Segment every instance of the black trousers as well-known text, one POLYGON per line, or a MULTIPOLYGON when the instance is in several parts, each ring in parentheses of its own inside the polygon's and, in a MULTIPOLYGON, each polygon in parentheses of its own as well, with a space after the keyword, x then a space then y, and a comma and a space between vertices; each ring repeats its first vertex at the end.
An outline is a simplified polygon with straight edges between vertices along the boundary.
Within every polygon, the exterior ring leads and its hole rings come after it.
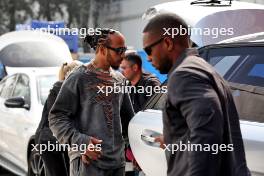
POLYGON ((86 165, 88 164, 83 163, 80 158, 75 158, 77 159, 72 160, 70 164, 70 176, 125 176, 125 167, 123 167, 115 169, 102 169, 97 167, 92 164, 86 165))
POLYGON ((46 176, 68 176, 69 174, 69 158, 67 152, 46 151, 41 154, 45 167, 46 176))

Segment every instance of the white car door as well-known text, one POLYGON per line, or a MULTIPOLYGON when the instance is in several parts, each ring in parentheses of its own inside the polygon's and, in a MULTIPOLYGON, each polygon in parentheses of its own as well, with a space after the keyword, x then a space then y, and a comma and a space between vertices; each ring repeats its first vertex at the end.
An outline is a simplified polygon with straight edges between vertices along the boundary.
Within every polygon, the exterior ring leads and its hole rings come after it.
POLYGON ((32 124, 32 120, 30 117, 30 93, 29 78, 27 75, 23 74, 19 74, 18 77, 14 90, 12 94, 12 98, 19 97, 23 97, 25 101, 25 103, 24 107, 20 108, 9 108, 10 113, 15 122, 11 127, 15 134, 14 139, 14 141, 12 141, 11 145, 16 147, 12 147, 12 153, 15 157, 16 162, 15 164, 21 168, 22 168, 27 164, 25 159, 27 155, 28 136, 28 132, 27 131, 31 128, 32 124))
POLYGON ((212 64, 221 75, 229 82, 240 118, 240 124, 246 155, 247 164, 253 175, 264 175, 264 126, 264 111, 263 107, 264 103, 264 65, 263 56, 264 52, 263 48, 263 44, 259 43, 257 48, 254 44, 247 43, 247 45, 241 46, 234 44, 228 44, 228 47, 222 46, 221 47, 217 46, 209 48, 207 61, 212 64))
MULTIPOLYGON (((1 96, 2 90, 3 90, 6 79, 5 79, 1 81, 0 84, 0 113, 2 114, 3 110, 3 108, 5 108, 4 104, 4 100, 6 100, 1 96)), ((6 126, 6 125, 3 120, 3 118, 4 120, 3 115, 0 115, 0 138, 3 139, 5 131, 7 131, 6 126)), ((5 149, 7 145, 5 140, 0 140, 0 155, 3 155, 4 147, 5 149)))
POLYGON ((246 153, 247 164, 250 170, 253 175, 264 175, 264 164, 263 160, 264 156, 264 123, 253 122, 247 121, 242 121, 240 122, 241 126, 241 129, 244 143, 245 147, 246 153))
MULTIPOLYGON (((238 84, 234 83, 230 83, 231 87, 233 90, 233 95, 236 105, 238 112, 239 110, 241 120, 240 121, 241 130, 246 152, 246 157, 248 166, 252 173, 259 175, 264 175, 264 163, 263 161, 264 155, 264 111, 263 107, 264 101, 264 97, 263 88, 249 85, 238 84)), ((246 77, 243 79, 247 79, 246 77)), ((264 79, 263 82, 264 84, 264 79)))
POLYGON ((12 127, 15 125, 15 121, 12 115, 10 108, 7 108, 4 103, 6 99, 10 98, 14 89, 15 84, 17 80, 17 75, 13 75, 8 77, 7 77, 1 82, 4 82, 4 85, 1 91, 0 98, 0 128, 1 140, 0 144, 1 148, 0 155, 6 159, 7 159, 12 162, 15 162, 14 156, 12 151, 16 146, 13 145, 14 142, 16 137, 16 133, 14 128, 12 127))
POLYGON ((159 143, 154 142, 154 138, 152 137, 158 136, 162 134, 162 113, 160 109, 163 107, 164 99, 165 101, 166 95, 164 94, 158 94, 151 98, 150 104, 147 105, 145 110, 138 112, 135 116, 130 122, 128 132, 130 145, 133 153, 139 165, 143 171, 147 176, 166 176, 167 166, 166 158, 165 156, 165 152, 159 147, 159 143))

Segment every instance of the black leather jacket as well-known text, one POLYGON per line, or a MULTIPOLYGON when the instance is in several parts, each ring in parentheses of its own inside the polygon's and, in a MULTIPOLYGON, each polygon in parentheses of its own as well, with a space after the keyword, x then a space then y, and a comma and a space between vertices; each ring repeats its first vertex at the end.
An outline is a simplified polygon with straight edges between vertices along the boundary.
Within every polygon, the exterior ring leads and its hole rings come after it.
MULTIPOLYGON (((190 148, 182 151, 178 150, 173 153, 173 152, 166 149, 168 164, 168 176, 246 176, 250 175, 247 167, 243 142, 240 127, 239 118, 230 89, 226 82, 222 79, 210 65, 201 58, 196 56, 198 52, 195 50, 187 50, 182 56, 178 58, 169 74, 168 85, 168 96, 163 114, 164 132, 164 140, 166 144, 175 144, 180 145, 180 143, 187 144, 196 144, 200 145, 198 149, 190 148), (223 148, 220 150, 221 143, 223 148), (202 150, 199 149, 202 144, 202 150), (216 146, 219 149, 216 151, 216 146), (233 151, 231 145, 233 146, 233 151)), ((173 147, 176 150, 176 145, 173 147)))

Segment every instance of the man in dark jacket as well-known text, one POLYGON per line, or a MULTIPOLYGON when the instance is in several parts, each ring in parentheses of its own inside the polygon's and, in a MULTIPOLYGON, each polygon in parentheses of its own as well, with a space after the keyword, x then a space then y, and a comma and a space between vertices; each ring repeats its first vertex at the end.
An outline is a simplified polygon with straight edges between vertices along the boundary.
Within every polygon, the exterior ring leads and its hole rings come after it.
POLYGON ((168 165, 167 175, 171 176, 245 176, 250 175, 246 163, 243 142, 241 134, 238 114, 229 88, 225 81, 221 78, 211 66, 198 56, 197 50, 193 49, 188 49, 190 45, 190 41, 188 33, 180 33, 181 29, 189 30, 187 24, 179 17, 173 14, 162 14, 152 18, 144 29, 143 34, 143 45, 149 60, 162 73, 168 73, 168 96, 163 113, 163 123, 164 127, 163 132, 164 137, 157 138, 156 140, 162 143, 164 138, 164 147, 166 153, 168 165))
POLYGON ((129 86, 133 86, 135 87, 135 91, 131 91, 129 95, 130 95, 131 100, 135 113, 143 109, 144 105, 150 97, 154 94, 154 90, 156 86, 160 87, 160 81, 153 74, 145 72, 142 69, 142 60, 140 56, 138 54, 134 53, 127 53, 120 66, 122 70, 122 74, 129 80, 129 86), (138 89, 144 90, 146 91, 141 91, 138 89))
POLYGON ((125 84, 125 78, 118 72, 112 69, 118 69, 123 57, 126 49, 124 36, 120 32, 106 29, 101 29, 101 35, 96 34, 87 36, 86 40, 96 51, 96 57, 87 65, 81 67, 69 76, 62 86, 59 94, 50 112, 49 119, 50 128, 61 144, 70 144, 71 148, 69 153, 70 161, 70 176, 124 176, 125 170, 124 139, 122 135, 127 131, 129 120, 133 117, 134 113, 128 94, 122 92, 114 93, 115 86, 121 86, 125 84), (85 145, 85 150, 82 149, 85 145))

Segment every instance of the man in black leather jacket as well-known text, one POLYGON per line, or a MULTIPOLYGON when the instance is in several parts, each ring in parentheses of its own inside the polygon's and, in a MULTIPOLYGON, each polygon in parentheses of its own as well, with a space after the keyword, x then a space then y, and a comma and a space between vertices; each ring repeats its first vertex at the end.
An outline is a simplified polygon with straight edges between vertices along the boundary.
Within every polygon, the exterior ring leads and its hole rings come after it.
POLYGON ((151 19, 143 31, 143 45, 149 60, 162 73, 168 73, 168 95, 163 113, 163 137, 156 138, 156 141, 160 142, 166 153, 168 166, 167 172, 168 176, 246 176, 250 175, 247 166, 245 158, 245 153, 241 133, 238 114, 233 99, 231 92, 227 84, 209 64, 199 57, 196 49, 187 49, 191 46, 188 33, 183 31, 188 31, 188 26, 182 19, 174 14, 161 14, 151 19))

